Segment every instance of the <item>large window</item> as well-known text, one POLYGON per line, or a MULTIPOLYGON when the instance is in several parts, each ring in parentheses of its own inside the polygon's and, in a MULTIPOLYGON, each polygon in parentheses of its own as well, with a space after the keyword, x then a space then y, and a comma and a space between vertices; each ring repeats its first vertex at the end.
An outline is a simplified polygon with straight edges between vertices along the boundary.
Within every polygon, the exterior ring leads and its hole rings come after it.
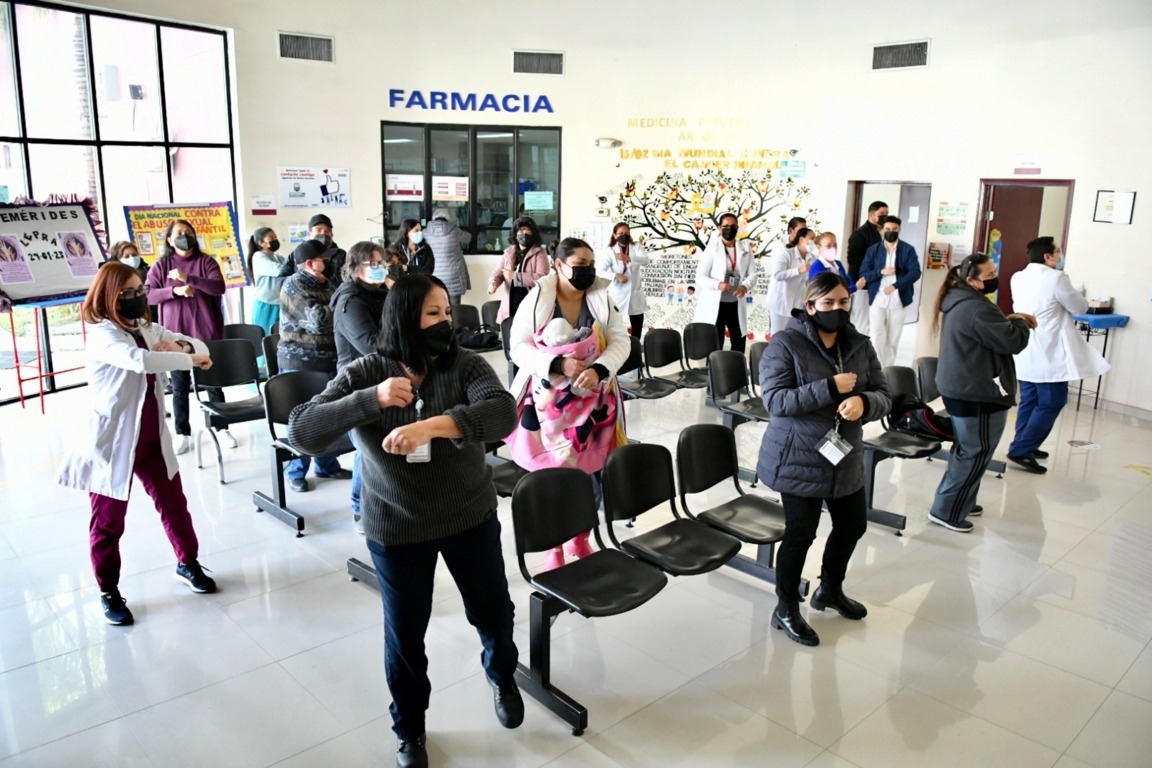
POLYGON ((134 204, 204 202, 235 199, 236 186, 226 39, 224 32, 45 3, 0 1, 0 203, 22 196, 43 199, 52 194, 90 196, 96 201, 111 242, 128 236, 122 206, 134 204))
POLYGON ((500 251, 507 247, 511 224, 520 213, 534 217, 546 241, 560 236, 560 129, 493 126, 462 126, 384 122, 382 126, 382 151, 386 237, 394 240, 404 218, 426 221, 436 208, 447 208, 457 224, 472 235, 469 251, 473 253, 500 251))
MULTIPOLYGON (((236 182, 225 32, 49 3, 0 1, 0 203, 24 197, 43 200, 50 195, 76 195, 94 199, 110 243, 128 237, 123 205, 236 200, 236 182)), ((75 305, 47 309, 39 325, 44 341, 46 371, 70 369, 81 362, 82 346, 75 305)), ((36 332, 32 309, 17 307, 13 319, 22 361, 35 358, 36 332)), ((6 397, 17 390, 9 345, 0 354, 0 390, 6 397)), ((83 382, 83 371, 47 378, 44 389, 50 391, 83 382)), ((0 328, 6 337, 9 321, 3 318, 0 328)))

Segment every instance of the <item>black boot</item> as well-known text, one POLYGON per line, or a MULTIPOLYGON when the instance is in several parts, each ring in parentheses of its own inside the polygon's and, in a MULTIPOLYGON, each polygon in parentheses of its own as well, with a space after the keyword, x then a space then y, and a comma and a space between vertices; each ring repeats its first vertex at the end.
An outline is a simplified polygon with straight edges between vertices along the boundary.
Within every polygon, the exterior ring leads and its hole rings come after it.
POLYGON ((791 640, 806 646, 815 646, 819 644, 819 638, 817 634, 799 612, 799 602, 781 600, 772 614, 772 627, 785 631, 791 640))
POLYGON ((853 620, 863 619, 867 614, 867 607, 843 594, 841 583, 822 581, 809 602, 812 609, 822 611, 827 607, 836 611, 846 618, 853 620))

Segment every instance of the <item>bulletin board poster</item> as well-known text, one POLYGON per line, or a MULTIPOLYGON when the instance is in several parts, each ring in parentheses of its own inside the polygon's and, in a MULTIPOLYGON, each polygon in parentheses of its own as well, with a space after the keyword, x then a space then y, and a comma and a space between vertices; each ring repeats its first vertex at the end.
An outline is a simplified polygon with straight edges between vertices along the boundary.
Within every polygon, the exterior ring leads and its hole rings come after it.
POLYGON ((55 204, 42 206, 0 206, 0 289, 17 305, 84 295, 106 256, 85 208, 80 204, 55 204))
POLYGON ((351 207, 350 194, 350 168, 301 167, 283 167, 278 169, 278 185, 281 208, 341 208, 351 207))
POLYGON ((124 207, 128 230, 143 260, 150 265, 161 256, 164 243, 164 233, 170 222, 176 219, 186 220, 193 226, 202 251, 218 260, 227 288, 239 288, 248 284, 243 264, 242 248, 234 206, 230 201, 193 205, 144 205, 124 207))

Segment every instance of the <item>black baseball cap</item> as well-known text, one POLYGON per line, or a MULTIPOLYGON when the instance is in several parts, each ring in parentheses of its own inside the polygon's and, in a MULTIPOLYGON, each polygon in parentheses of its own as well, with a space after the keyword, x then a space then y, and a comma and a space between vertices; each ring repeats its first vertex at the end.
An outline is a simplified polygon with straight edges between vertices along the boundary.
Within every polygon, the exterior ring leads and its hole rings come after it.
POLYGON ((309 221, 308 226, 309 230, 319 224, 322 224, 332 228, 332 223, 329 217, 324 214, 315 214, 309 221))
POLYGON ((293 254, 293 259, 296 264, 301 264, 308 260, 317 259, 330 259, 336 255, 339 249, 331 246, 327 246, 318 240, 308 240, 298 245, 293 254))

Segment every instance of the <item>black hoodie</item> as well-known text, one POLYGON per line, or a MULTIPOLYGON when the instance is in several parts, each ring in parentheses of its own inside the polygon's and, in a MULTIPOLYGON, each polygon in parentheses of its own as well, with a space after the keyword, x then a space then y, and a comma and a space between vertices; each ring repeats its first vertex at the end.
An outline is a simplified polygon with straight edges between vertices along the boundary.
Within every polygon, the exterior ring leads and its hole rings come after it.
POLYGON ((365 355, 375 352, 382 321, 382 311, 388 290, 384 285, 376 286, 367 285, 358 280, 341 283, 330 301, 333 312, 334 332, 338 356, 337 370, 343 370, 347 365, 365 355))

